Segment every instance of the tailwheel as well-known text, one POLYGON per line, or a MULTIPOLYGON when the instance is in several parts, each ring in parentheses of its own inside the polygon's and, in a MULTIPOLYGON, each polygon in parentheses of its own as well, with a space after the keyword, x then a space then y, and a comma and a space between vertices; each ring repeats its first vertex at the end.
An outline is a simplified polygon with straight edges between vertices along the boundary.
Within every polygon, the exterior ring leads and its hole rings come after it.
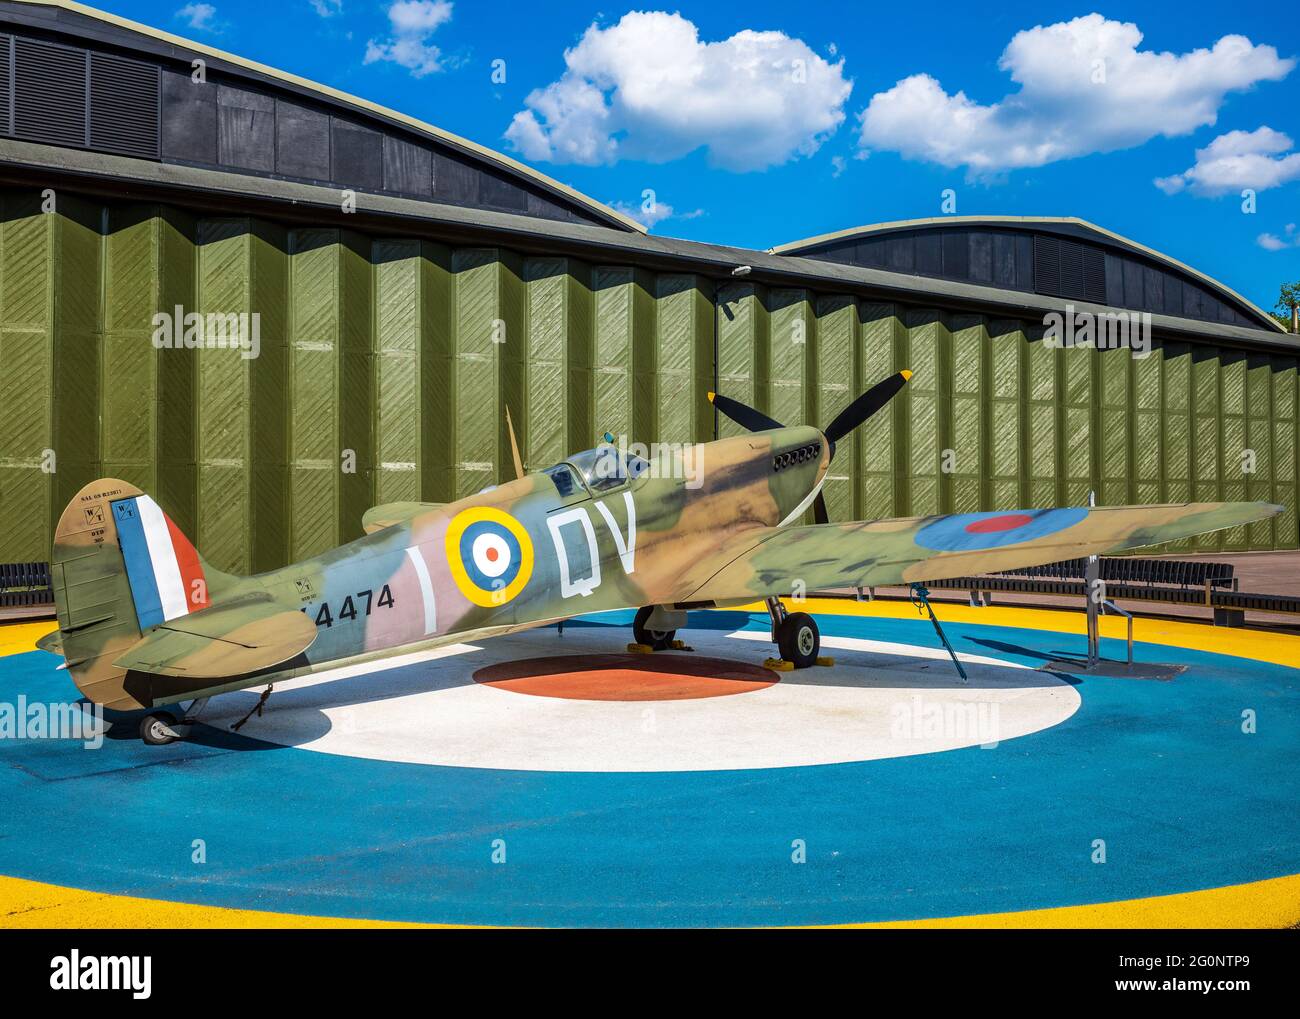
POLYGON ((807 668, 817 664, 820 648, 820 635, 815 619, 806 613, 799 612, 787 615, 778 625, 776 637, 778 646, 783 659, 792 663, 796 669, 807 668))
POLYGON ((144 743, 153 746, 167 745, 181 738, 173 727, 177 724, 175 719, 170 715, 154 713, 145 716, 142 720, 140 726, 140 734, 144 743))
POLYGON ((649 647, 656 651, 666 650, 671 648, 677 630, 657 630, 649 629, 647 625, 654 610, 654 606, 646 606, 638 610, 633 622, 634 638, 637 644, 649 647))

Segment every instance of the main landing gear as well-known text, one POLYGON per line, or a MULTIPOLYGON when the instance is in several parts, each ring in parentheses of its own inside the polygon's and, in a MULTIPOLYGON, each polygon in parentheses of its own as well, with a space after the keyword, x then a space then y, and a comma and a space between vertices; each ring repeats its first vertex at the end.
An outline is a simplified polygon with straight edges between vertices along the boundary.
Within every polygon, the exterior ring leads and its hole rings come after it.
POLYGON ((646 606, 638 609, 633 622, 633 633, 636 644, 658 651, 666 650, 671 648, 676 634, 676 629, 657 629, 652 627, 652 617, 655 611, 655 606, 646 606))
POLYGON ((820 636, 818 627, 812 616, 804 612, 788 613, 779 599, 773 596, 765 599, 772 625, 772 640, 777 644, 781 657, 779 661, 787 668, 802 669, 819 664, 820 636))
POLYGON ((204 697, 192 701, 180 720, 171 712, 158 712, 147 714, 141 721, 139 730, 141 738, 146 745, 159 746, 169 744, 185 737, 208 702, 208 698, 204 697))

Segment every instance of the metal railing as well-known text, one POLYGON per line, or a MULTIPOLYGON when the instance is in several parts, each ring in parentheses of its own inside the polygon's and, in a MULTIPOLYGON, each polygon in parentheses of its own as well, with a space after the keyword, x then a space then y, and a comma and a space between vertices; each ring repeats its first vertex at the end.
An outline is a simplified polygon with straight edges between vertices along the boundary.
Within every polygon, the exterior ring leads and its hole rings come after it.
MULTIPOLYGON (((1104 587, 1101 597, 1112 604, 1119 600, 1204 607, 1212 610, 1217 625, 1241 625, 1246 611, 1300 615, 1300 596, 1240 591, 1232 563, 1114 557, 1098 559, 1098 576, 1104 587)), ((993 593, 1071 597, 1088 597, 1087 559, 1077 559, 996 573, 927 581, 930 589, 969 591, 971 605, 989 604, 993 593)), ((869 600, 874 597, 874 588, 858 588, 858 600, 869 600)))

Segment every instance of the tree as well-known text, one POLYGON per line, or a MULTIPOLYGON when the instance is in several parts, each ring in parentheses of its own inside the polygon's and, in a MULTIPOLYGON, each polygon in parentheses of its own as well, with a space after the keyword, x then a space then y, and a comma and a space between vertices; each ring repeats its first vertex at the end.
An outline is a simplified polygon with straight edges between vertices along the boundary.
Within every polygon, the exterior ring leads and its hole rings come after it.
POLYGON ((1274 316, 1284 328, 1292 331, 1296 310, 1300 305, 1300 282, 1282 284, 1279 298, 1275 306, 1276 310, 1274 316))

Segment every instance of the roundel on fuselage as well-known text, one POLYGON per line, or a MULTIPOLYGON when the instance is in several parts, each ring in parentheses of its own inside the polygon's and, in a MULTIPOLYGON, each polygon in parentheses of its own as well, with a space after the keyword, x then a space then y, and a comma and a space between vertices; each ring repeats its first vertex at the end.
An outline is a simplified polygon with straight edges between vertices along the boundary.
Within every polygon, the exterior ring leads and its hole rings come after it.
POLYGON ((533 549, 528 533, 514 517, 494 507, 474 507, 458 513, 449 524, 445 540, 445 549, 450 572, 461 593, 471 602, 482 607, 497 607, 516 597, 526 584, 533 569, 533 549))

